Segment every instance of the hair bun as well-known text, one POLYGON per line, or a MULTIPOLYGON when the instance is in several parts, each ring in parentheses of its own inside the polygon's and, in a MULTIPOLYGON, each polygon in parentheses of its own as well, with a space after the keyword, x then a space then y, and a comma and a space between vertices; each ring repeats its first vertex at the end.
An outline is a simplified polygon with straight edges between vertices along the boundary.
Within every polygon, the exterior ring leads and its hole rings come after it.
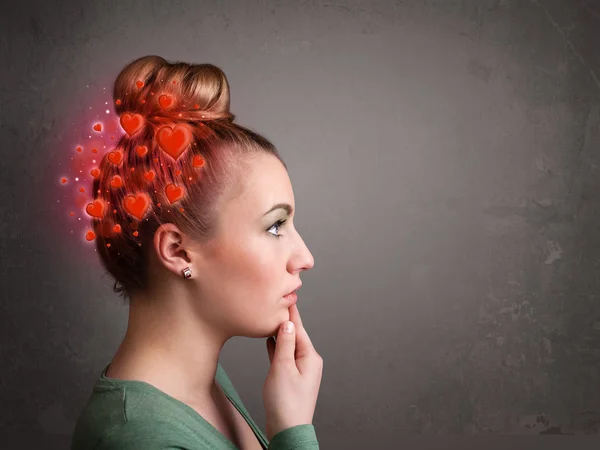
POLYGON ((192 65, 181 62, 170 63, 160 56, 149 55, 135 60, 126 66, 117 76, 114 86, 115 109, 118 116, 126 112, 139 113, 151 121, 162 122, 166 120, 177 121, 194 121, 227 120, 233 123, 235 116, 229 112, 230 100, 230 93, 228 81, 224 72, 217 66, 210 64, 200 64, 192 65))

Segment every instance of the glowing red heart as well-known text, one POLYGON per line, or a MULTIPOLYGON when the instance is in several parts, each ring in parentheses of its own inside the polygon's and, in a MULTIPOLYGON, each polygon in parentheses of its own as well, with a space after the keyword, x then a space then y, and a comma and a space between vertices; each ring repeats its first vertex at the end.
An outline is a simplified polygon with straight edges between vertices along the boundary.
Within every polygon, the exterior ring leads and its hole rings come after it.
POLYGON ((144 86, 144 82, 140 80, 138 80, 137 82, 136 80, 136 85, 138 88, 142 88, 144 86))
POLYGON ((116 224, 113 228, 113 232, 117 233, 121 232, 121 226, 118 224, 116 224))
POLYGON ((110 182, 110 185, 114 188, 119 188, 123 186, 123 182, 121 177, 118 175, 114 175, 110 182))
POLYGON ((145 156, 146 155, 148 151, 148 147, 144 145, 142 146, 137 146, 136 149, 137 154, 141 157, 145 156))
POLYGON ((201 155, 195 155, 193 159, 193 167, 202 167, 205 163, 205 161, 201 155))
POLYGON ((127 212, 140 220, 142 219, 150 204, 150 200, 146 194, 140 193, 135 196, 133 195, 128 195, 123 201, 123 206, 127 212))
POLYGON ((166 186, 165 192, 168 199, 171 204, 172 204, 183 197, 184 192, 182 187, 180 186, 175 186, 175 185, 171 183, 166 186))
POLYGON ((155 172, 152 170, 147 171, 149 172, 144 172, 143 176, 147 181, 151 181, 153 180, 155 176, 155 172))
POLYGON ((62 178, 61 180, 62 184, 63 184, 67 183, 67 179, 66 178, 62 178))
POLYGON ((144 123, 144 119, 142 115, 138 114, 123 113, 120 118, 120 123, 124 130, 131 136, 141 129, 144 123))
POLYGON ((115 165, 119 166, 121 162, 123 157, 123 153, 121 151, 118 150, 109 152, 107 157, 109 161, 115 165))
POLYGON ((86 207, 86 212, 91 216, 97 218, 103 218, 104 206, 101 200, 96 200, 92 203, 89 203, 86 207))
POLYGON ((88 231, 85 237, 87 241, 91 241, 95 239, 96 236, 94 232, 92 231, 88 231))
POLYGON ((95 124, 93 128, 94 130, 99 132, 102 131, 102 125, 100 123, 96 123, 98 124, 95 124))
POLYGON ((90 173, 94 178, 96 178, 98 177, 100 173, 99 169, 95 168, 91 170, 90 173))
POLYGON ((180 124, 173 128, 169 126, 163 126, 158 130, 157 135, 158 144, 164 152, 170 155, 173 159, 177 160, 182 153, 189 145, 192 139, 192 134, 190 130, 187 126, 180 124))
POLYGON ((174 101, 172 97, 162 94, 164 95, 159 96, 159 103, 162 109, 165 110, 171 106, 172 105, 174 101))

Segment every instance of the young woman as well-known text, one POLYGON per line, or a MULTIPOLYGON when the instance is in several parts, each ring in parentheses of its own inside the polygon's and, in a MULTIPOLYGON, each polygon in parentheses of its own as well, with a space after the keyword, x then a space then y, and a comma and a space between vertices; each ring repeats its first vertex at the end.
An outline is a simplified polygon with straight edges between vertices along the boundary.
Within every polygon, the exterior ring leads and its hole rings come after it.
POLYGON ((286 166, 269 140, 236 123, 230 111, 229 85, 223 71, 211 64, 170 63, 157 56, 146 56, 131 63, 119 73, 114 86, 115 110, 126 133, 101 161, 93 183, 94 200, 86 209, 94 225, 96 248, 104 267, 116 279, 114 289, 130 302, 127 333, 111 362, 102 372, 76 424, 71 450, 154 449, 319 449, 312 422, 322 375, 323 361, 311 343, 295 303, 301 272, 313 267, 314 259, 293 225, 295 199, 286 166), (266 437, 252 420, 218 360, 224 344, 234 335, 266 339, 271 366, 262 392, 266 417, 266 437), (293 324, 290 334, 283 332, 284 324, 293 324))

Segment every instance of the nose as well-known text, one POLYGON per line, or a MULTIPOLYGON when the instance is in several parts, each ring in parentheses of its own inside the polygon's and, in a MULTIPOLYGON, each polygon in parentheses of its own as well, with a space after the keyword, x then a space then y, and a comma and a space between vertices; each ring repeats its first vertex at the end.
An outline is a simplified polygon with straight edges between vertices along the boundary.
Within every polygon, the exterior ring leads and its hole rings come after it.
POLYGON ((294 271, 299 270, 311 270, 314 266, 314 258, 312 254, 306 245, 299 233, 296 233, 297 237, 292 258, 291 257, 290 262, 294 271))

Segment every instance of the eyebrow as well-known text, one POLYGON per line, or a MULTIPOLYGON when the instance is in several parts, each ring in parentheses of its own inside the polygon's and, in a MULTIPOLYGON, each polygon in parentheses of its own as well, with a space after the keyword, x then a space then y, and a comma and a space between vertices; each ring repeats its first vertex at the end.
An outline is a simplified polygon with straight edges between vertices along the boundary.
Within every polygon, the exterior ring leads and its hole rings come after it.
POLYGON ((264 214, 265 216, 275 210, 280 209, 284 209, 287 213, 289 215, 293 214, 293 210, 292 206, 286 203, 280 203, 276 204, 269 210, 264 214))

